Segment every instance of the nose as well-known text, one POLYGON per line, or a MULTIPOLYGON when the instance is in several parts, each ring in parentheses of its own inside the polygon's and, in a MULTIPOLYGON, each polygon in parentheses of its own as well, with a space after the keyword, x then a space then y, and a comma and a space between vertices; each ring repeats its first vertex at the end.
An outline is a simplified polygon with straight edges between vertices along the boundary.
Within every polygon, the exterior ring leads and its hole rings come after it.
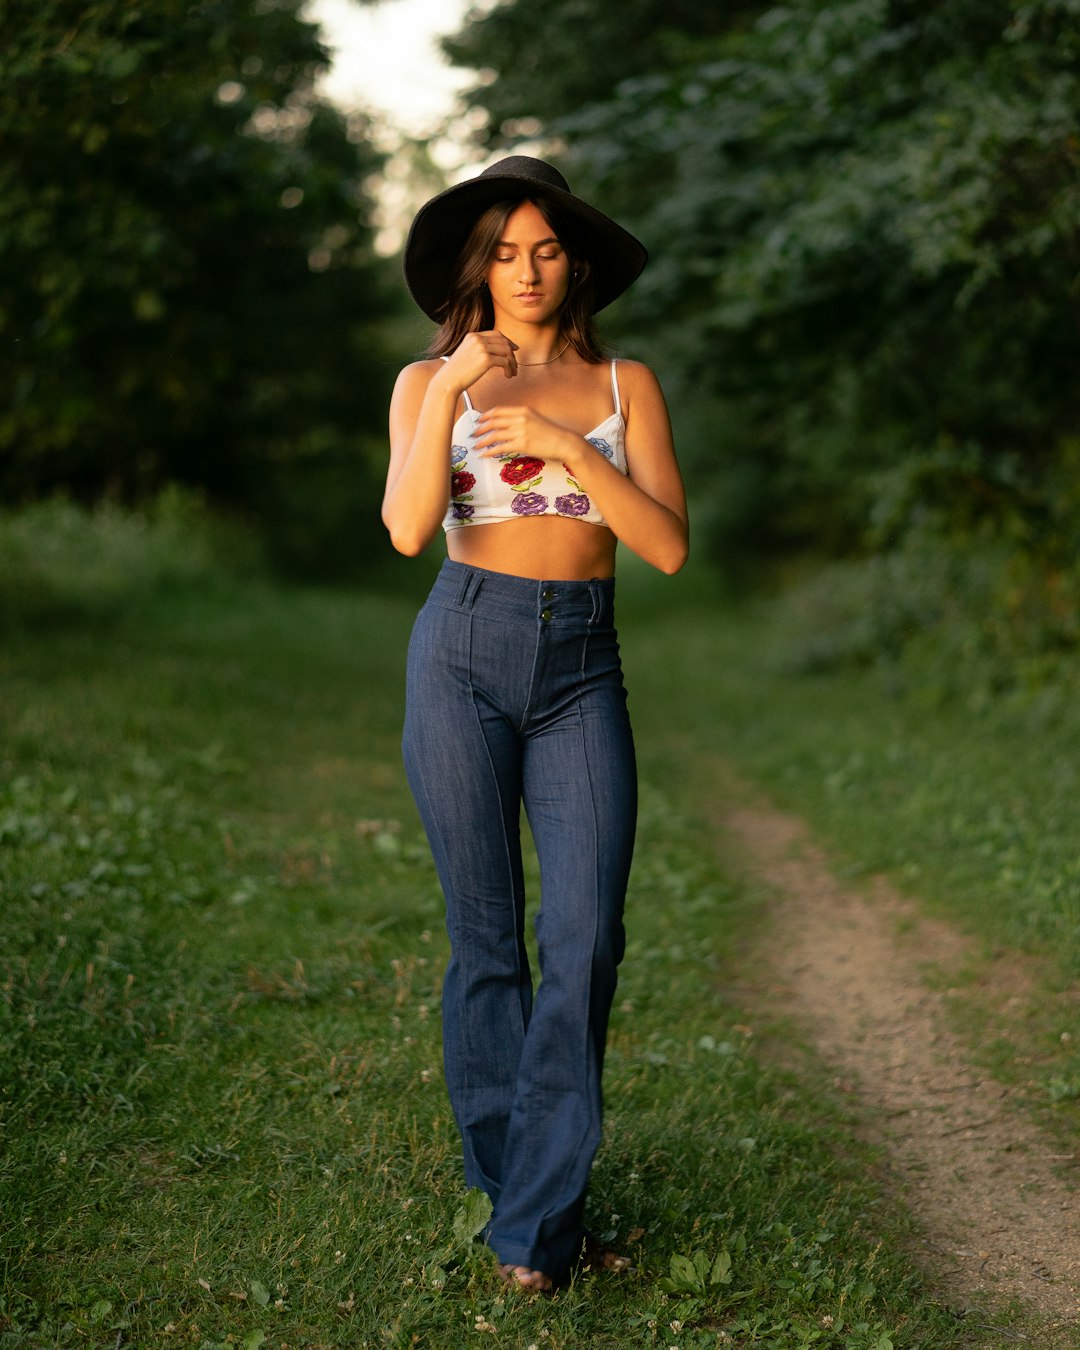
POLYGON ((522 255, 519 271, 519 279, 521 283, 530 285, 538 280, 538 270, 533 258, 529 255, 522 255))

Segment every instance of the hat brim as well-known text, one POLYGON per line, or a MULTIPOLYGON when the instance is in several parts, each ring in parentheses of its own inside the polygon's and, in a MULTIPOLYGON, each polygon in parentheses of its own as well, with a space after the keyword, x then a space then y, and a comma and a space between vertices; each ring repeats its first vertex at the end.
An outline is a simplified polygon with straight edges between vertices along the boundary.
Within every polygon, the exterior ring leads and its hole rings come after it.
POLYGON ((577 218, 594 243, 588 252, 596 283, 596 312, 608 306, 638 278, 649 257, 644 245, 615 221, 570 192, 549 183, 512 174, 488 173, 445 190, 420 208, 411 226, 404 250, 403 268, 408 291, 421 310, 438 323, 442 319, 460 254, 478 217, 491 206, 504 201, 549 199, 577 218))

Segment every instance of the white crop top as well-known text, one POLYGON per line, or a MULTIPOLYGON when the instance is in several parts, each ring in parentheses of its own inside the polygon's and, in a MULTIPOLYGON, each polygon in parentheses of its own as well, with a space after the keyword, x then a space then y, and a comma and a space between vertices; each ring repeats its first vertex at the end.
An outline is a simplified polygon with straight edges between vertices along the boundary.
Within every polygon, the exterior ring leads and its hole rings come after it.
MULTIPOLYGON (((524 456, 486 457, 475 450, 475 428, 481 413, 473 407, 467 390, 464 395, 466 408, 453 427, 450 457, 450 502, 443 524, 446 531, 472 525, 508 521, 527 516, 560 516, 603 525, 602 515, 561 463, 524 456)), ((614 412, 584 437, 623 474, 627 473, 625 446, 625 422, 621 408, 615 360, 611 365, 614 412)))

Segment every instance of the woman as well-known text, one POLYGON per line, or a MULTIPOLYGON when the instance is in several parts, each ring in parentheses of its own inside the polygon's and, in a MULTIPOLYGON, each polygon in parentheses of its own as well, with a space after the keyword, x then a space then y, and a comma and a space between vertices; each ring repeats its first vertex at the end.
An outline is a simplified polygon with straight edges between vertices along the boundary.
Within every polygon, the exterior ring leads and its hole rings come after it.
POLYGON ((515 155, 427 202, 413 222, 405 252, 405 280, 420 309, 441 325, 426 359, 407 366, 397 380, 390 413, 391 455, 382 516, 397 550, 415 556, 444 528, 448 555, 410 640, 404 749, 406 768, 445 893, 451 950, 443 991, 445 1077, 463 1142, 467 1183, 487 1192, 494 1208, 487 1235, 504 1281, 549 1293, 582 1255, 584 1196, 602 1125, 600 1079, 609 1012, 624 944, 622 913, 635 827, 637 781, 612 611, 617 541, 669 574, 687 558, 687 511, 663 396, 649 369, 631 361, 602 361, 591 317, 631 284, 647 261, 644 247, 616 223, 571 193, 562 175, 542 161, 515 155), (541 984, 534 995, 525 944, 519 813, 523 802, 541 865, 542 902, 536 925, 541 984))

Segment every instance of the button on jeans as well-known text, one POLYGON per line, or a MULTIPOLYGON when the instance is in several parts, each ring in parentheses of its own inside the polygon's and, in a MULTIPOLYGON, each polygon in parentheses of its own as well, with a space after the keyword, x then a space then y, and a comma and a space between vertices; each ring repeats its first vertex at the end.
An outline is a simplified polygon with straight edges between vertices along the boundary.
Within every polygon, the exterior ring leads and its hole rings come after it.
POLYGON ((500 1261, 563 1276, 579 1252, 586 1186, 601 1132, 601 1075, 608 1018, 624 947, 623 911, 636 819, 636 769, 613 617, 614 581, 533 581, 446 561, 416 623, 409 646, 404 753, 406 768, 444 892, 451 951, 443 988, 444 1060, 448 1091, 463 1141, 466 1183, 486 1191, 494 1207, 487 1240, 500 1261), (535 992, 524 940, 525 903, 519 825, 523 802, 541 867, 541 901, 536 922, 540 982, 535 992))

